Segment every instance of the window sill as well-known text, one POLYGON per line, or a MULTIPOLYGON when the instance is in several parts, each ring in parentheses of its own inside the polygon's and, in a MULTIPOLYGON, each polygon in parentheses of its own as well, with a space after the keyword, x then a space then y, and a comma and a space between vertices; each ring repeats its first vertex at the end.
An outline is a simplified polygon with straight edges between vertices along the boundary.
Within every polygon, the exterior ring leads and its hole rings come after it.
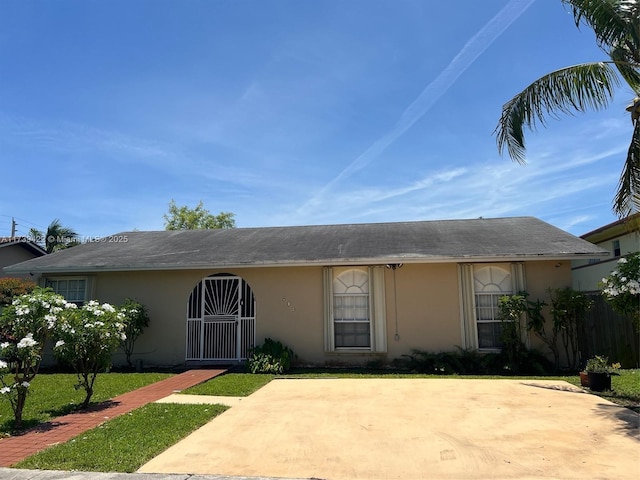
POLYGON ((478 352, 481 353, 501 353, 502 349, 500 348, 478 348, 478 352))
POLYGON ((343 355, 376 355, 380 354, 384 355, 387 352, 375 352, 368 348, 338 348, 332 351, 325 351, 325 354, 330 355, 334 355, 338 356, 343 355))

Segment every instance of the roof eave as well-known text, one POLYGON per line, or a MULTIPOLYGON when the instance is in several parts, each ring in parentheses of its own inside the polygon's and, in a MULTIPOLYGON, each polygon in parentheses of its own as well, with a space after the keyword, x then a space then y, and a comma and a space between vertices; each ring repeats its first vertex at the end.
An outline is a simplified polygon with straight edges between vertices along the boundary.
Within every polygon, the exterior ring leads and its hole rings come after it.
POLYGON ((39 256, 43 256, 47 254, 46 250, 34 243, 29 241, 21 240, 13 240, 11 241, 0 242, 0 248, 12 246, 16 245, 21 247, 29 251, 34 254, 39 256))
POLYGON ((138 271, 163 271, 227 269, 281 267, 353 266, 399 264, 397 263, 410 264, 473 263, 543 261, 554 261, 599 258, 610 254, 603 250, 598 252, 578 253, 524 254, 506 255, 474 255, 452 256, 426 256, 422 257, 406 256, 375 257, 367 258, 351 258, 287 261, 280 261, 241 263, 189 264, 177 265, 173 264, 159 265, 99 265, 67 266, 63 267, 47 266, 36 268, 20 267, 20 263, 3 269, 6 273, 25 274, 65 274, 138 271))

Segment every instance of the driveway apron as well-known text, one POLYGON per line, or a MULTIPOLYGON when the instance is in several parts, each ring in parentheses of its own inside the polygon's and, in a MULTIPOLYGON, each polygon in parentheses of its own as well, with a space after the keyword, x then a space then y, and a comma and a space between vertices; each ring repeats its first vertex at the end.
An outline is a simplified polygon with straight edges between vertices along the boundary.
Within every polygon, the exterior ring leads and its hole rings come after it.
POLYGON ((143 466, 138 472, 178 473, 334 479, 395 479, 578 478, 640 479, 640 444, 637 414, 564 382, 516 380, 402 379, 281 379, 273 381, 143 466))

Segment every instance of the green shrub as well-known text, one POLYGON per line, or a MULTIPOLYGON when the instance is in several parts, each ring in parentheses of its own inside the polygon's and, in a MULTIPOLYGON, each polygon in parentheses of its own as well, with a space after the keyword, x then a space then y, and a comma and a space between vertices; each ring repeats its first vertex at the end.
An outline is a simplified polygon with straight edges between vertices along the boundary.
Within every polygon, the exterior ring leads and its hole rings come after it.
POLYGON ((463 375, 504 375, 527 374, 542 375, 547 374, 553 370, 553 365, 544 355, 535 350, 524 350, 519 352, 518 356, 514 358, 512 353, 480 353, 474 350, 466 350, 458 347, 458 351, 433 353, 414 349, 409 355, 403 355, 399 366, 414 372, 439 375, 450 375, 454 374, 463 375))
POLYGON ((275 341, 269 338, 266 338, 263 345, 254 347, 250 352, 248 360, 249 370, 253 373, 281 374, 289 370, 291 362, 295 355, 291 349, 285 346, 279 341, 275 341))
POLYGON ((527 350, 526 349, 518 353, 520 354, 514 358, 505 357, 504 353, 500 354, 496 354, 502 362, 503 374, 526 375, 547 375, 555 371, 554 365, 544 354, 537 350, 533 349, 527 350))
POLYGON ((442 375, 447 375, 459 373, 462 368, 459 360, 456 356, 455 352, 442 352, 434 353, 413 349, 409 355, 402 355, 406 360, 406 366, 409 370, 422 373, 442 375))

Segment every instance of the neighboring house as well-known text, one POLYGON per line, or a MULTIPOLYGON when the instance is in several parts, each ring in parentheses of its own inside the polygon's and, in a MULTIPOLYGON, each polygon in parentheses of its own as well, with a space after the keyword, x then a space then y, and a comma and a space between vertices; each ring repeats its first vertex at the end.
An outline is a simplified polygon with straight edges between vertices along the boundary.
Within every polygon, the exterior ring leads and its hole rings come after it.
POLYGON ((640 338, 634 329, 633 322, 630 318, 616 314, 601 294, 600 282, 616 268, 620 257, 640 250, 640 214, 636 214, 627 219, 614 222, 583 235, 582 238, 606 250, 608 254, 597 258, 577 260, 572 262, 573 289, 585 292, 594 301, 594 306, 589 312, 583 323, 583 328, 579 331, 578 340, 582 357, 586 359, 596 355, 603 355, 612 360, 619 361, 627 368, 637 368, 640 360, 640 338))
POLYGON ((609 253, 598 258, 576 260, 572 262, 573 289, 581 291, 592 292, 600 290, 599 284, 605 276, 609 275, 615 268, 621 256, 640 251, 640 214, 636 214, 626 219, 616 221, 581 236, 581 238, 590 242, 605 250, 609 253))
POLYGON ((35 258, 46 255, 46 251, 34 242, 22 237, 0 237, 0 278, 10 276, 14 276, 24 278, 30 277, 29 273, 10 275, 4 273, 3 268, 35 258))
POLYGON ((187 362, 236 361, 245 358, 250 347, 270 337, 292 348, 303 364, 362 364, 372 361, 388 362, 413 350, 450 351, 458 347, 493 352, 499 348, 500 320, 496 317, 498 296, 526 289, 534 298, 543 297, 547 289, 571 286, 571 260, 601 257, 605 252, 592 244, 532 217, 513 218, 212 230, 130 232, 107 237, 104 241, 84 244, 8 268, 8 273, 32 273, 74 302, 94 299, 119 305, 129 296, 148 306, 151 324, 136 344, 136 355, 148 364, 178 364, 187 362))

